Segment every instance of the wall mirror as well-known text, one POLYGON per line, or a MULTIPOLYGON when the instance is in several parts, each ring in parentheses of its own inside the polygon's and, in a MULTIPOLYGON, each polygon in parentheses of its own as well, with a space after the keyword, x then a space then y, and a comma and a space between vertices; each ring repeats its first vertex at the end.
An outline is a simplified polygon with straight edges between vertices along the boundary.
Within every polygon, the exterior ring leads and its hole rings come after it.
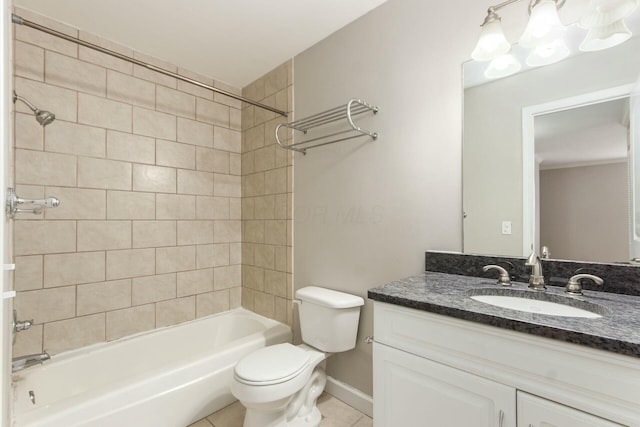
POLYGON ((552 65, 528 69, 505 78, 490 80, 479 77, 478 67, 483 64, 473 61, 463 64, 464 111, 463 128, 463 249, 465 253, 518 256, 527 256, 534 248, 539 254, 543 246, 549 247, 551 258, 584 261, 627 262, 640 256, 637 246, 636 211, 634 194, 640 171, 634 158, 640 150, 640 102, 636 99, 640 74, 640 12, 636 11, 632 22, 634 37, 620 45, 606 50, 577 54, 552 65))

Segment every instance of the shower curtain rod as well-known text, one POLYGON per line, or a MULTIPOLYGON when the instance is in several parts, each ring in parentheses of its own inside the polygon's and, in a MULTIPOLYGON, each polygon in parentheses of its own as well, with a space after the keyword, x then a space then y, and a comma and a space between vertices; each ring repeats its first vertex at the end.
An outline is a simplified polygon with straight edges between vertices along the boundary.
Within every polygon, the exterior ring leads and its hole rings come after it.
POLYGON ((269 111, 276 113, 285 117, 289 115, 285 112, 277 109, 218 88, 200 82, 136 59, 127 56, 85 41, 54 30, 23 18, 15 14, 12 14, 12 22, 16 24, 27 26, 46 33, 83 46, 120 59, 177 79, 212 91, 269 111))

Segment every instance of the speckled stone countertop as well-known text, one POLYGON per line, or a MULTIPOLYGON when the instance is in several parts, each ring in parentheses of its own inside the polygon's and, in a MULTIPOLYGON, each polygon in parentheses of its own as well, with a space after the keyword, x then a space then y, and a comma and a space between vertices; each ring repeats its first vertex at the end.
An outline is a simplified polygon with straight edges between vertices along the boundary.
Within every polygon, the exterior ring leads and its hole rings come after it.
POLYGON ((563 317, 524 312, 498 307, 471 299, 470 296, 486 293, 516 292, 532 299, 541 299, 540 292, 528 290, 528 284, 515 282, 509 288, 497 286, 495 279, 482 278, 430 272, 393 282, 368 290, 368 297, 373 300, 421 310, 492 326, 554 339, 630 356, 640 357, 640 297, 620 294, 584 290, 584 296, 572 297, 566 295, 563 288, 549 287, 544 293, 543 298, 559 302, 565 298, 570 298, 577 307, 590 308, 603 316, 595 319, 587 318, 563 317))

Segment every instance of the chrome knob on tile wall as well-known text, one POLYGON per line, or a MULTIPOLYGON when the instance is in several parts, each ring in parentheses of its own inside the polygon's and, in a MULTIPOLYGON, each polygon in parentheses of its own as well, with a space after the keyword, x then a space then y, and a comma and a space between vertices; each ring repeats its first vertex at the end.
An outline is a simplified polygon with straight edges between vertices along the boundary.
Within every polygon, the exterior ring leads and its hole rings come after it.
POLYGON ((13 188, 8 188, 6 198, 6 212, 8 217, 12 219, 14 218, 16 213, 29 213, 37 215, 42 213, 44 208, 54 208, 60 206, 60 201, 56 197, 52 197, 41 199, 24 199, 17 196, 13 188), (28 209, 22 209, 17 207, 24 204, 31 205, 36 205, 36 207, 28 209))

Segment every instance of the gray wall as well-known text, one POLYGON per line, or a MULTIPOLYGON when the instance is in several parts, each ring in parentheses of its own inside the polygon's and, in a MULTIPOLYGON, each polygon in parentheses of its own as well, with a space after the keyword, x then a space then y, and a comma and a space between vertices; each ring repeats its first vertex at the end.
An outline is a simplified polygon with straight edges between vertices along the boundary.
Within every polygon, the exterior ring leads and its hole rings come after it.
POLYGON ((553 258, 608 262, 626 262, 629 258, 628 205, 628 171, 626 162, 619 163, 546 170, 540 171, 540 243, 549 247, 553 258))
MULTIPOLYGON (((461 64, 471 53, 486 4, 471 0, 432 2, 409 0, 391 0, 294 58, 294 109, 297 119, 343 103, 352 97, 358 97, 380 107, 380 113, 359 123, 381 133, 377 142, 362 138, 311 150, 304 156, 295 154, 294 165, 294 281, 296 289, 308 285, 324 286, 366 297, 367 289, 424 271, 424 251, 430 249, 461 250, 461 64)), ((368 301, 362 313, 358 347, 353 351, 335 355, 329 361, 329 374, 369 394, 372 390, 371 346, 362 343, 365 336, 372 335, 372 304, 368 301)))

